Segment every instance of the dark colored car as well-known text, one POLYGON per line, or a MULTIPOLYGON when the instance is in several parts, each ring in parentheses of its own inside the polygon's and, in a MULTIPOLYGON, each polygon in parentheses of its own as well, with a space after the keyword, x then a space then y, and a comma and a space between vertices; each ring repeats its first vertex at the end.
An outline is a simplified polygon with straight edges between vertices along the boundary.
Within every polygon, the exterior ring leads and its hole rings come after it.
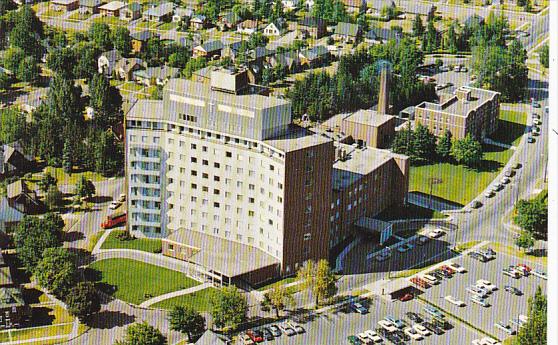
POLYGON ((432 318, 432 324, 444 330, 448 330, 453 328, 453 325, 447 321, 439 318, 432 318))
POLYGON ((400 330, 394 332, 397 336, 398 337, 403 340, 406 341, 410 341, 410 336, 409 336, 402 331, 400 330))
POLYGON ((505 291, 509 292, 510 293, 515 295, 520 296, 523 294, 520 290, 514 287, 510 286, 505 286, 505 291))
POLYGON ((412 312, 407 312, 406 314, 408 318, 412 321, 416 323, 419 323, 423 321, 423 320, 419 315, 419 314, 412 312))
POLYGON ((450 272, 443 269, 440 269, 439 272, 446 278, 451 278, 452 276, 452 274, 450 272))
POLYGON ((352 335, 347 338, 347 339, 351 345, 359 345, 363 344, 356 336, 352 335))
POLYGON ((437 335, 440 335, 444 333, 444 331, 439 327, 430 322, 424 322, 423 325, 426 328, 437 335))
POLYGON ((481 207, 482 207, 483 204, 480 202, 476 200, 471 204, 471 206, 473 209, 477 209, 481 207))

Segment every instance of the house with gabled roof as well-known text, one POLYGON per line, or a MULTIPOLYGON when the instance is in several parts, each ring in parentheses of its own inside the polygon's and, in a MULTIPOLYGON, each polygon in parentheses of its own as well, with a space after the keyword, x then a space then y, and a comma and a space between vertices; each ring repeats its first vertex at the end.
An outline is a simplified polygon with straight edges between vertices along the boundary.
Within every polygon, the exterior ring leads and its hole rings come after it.
POLYGON ((367 3, 366 0, 342 0, 343 4, 344 4, 347 11, 347 12, 352 13, 362 13, 366 12, 367 7, 367 3))
POLYGON ((133 80, 133 72, 140 69, 144 68, 144 63, 142 59, 136 58, 121 58, 115 65, 114 70, 114 74, 117 79, 128 81, 133 80))
POLYGON ((325 46, 319 45, 301 51, 299 54, 301 61, 301 65, 306 65, 312 68, 321 65, 330 61, 331 55, 328 49, 325 46))
POLYGON ((263 34, 266 36, 280 36, 287 32, 288 27, 287 24, 286 20, 283 18, 279 18, 268 24, 264 29, 263 34))
POLYGON ((192 30, 201 30, 207 27, 208 23, 207 17, 203 15, 197 14, 190 19, 190 26, 192 30))
POLYGON ((335 29, 334 36, 333 36, 335 40, 349 42, 355 42, 361 34, 361 30, 359 25, 357 24, 343 22, 339 22, 335 29))
POLYGON ((121 1, 112 1, 110 2, 105 4, 99 7, 99 13, 101 16, 112 17, 118 18, 120 15, 120 10, 126 7, 128 5, 127 4, 121 1))
POLYGON ((147 45, 148 40, 155 37, 159 37, 159 35, 151 31, 147 30, 137 32, 129 34, 131 35, 132 50, 134 53, 138 53, 142 51, 147 45))
POLYGON ((279 65, 285 66, 290 73, 299 72, 301 68, 301 62, 300 57, 298 52, 292 51, 287 51, 289 52, 279 53, 274 55, 269 58, 269 62, 272 67, 275 67, 279 65))
POLYGON ((175 5, 170 2, 165 2, 158 5, 159 6, 152 7, 147 10, 142 14, 142 18, 147 21, 158 22, 167 22, 171 21, 174 11, 175 5))
POLYGON ((242 18, 233 12, 229 12, 219 17, 217 24, 220 30, 223 31, 230 30, 236 27, 236 25, 242 21, 242 18))
POLYGON ((141 17, 141 5, 137 2, 132 2, 125 7, 121 9, 120 10, 120 19, 126 21, 131 21, 137 19, 141 17))
POLYGON ((223 43, 219 40, 212 40, 214 41, 209 41, 197 46, 193 50, 193 58, 201 57, 212 58, 221 56, 221 53, 224 47, 223 43))
POLYGON ((251 20, 245 20, 237 24, 237 32, 243 34, 251 35, 252 34, 258 30, 258 22, 257 20, 253 20, 249 19, 251 20))
POLYGON ((81 14, 90 14, 90 15, 98 13, 99 9, 101 5, 101 0, 80 0, 79 3, 79 8, 78 12, 81 14))
POLYGON ((176 68, 164 65, 163 66, 149 67, 145 69, 133 71, 132 73, 135 81, 140 84, 143 84, 147 86, 158 85, 165 85, 169 79, 178 77, 180 70, 176 68))
POLYGON ((6 190, 6 197, 8 201, 9 206, 23 213, 27 214, 31 214, 39 212, 43 209, 43 205, 39 200, 37 196, 35 191, 30 190, 27 185, 24 181, 20 179, 12 183, 7 185, 6 190))
POLYGON ((188 20, 194 15, 194 10, 190 8, 176 8, 173 15, 172 20, 174 22, 179 22, 183 21, 188 20))
POLYGON ((32 156, 25 155, 23 147, 18 141, 8 144, 0 145, 0 176, 7 176, 15 174, 21 174, 27 172, 31 168, 33 163, 32 160, 33 160, 32 156))
POLYGON ((364 34, 365 42, 373 44, 385 43, 386 42, 393 39, 397 39, 401 38, 401 34, 397 31, 385 28, 373 28, 364 34))
POLYGON ((78 8, 79 6, 79 0, 51 0, 50 4, 50 8, 54 11, 63 12, 69 12, 74 10, 78 8))

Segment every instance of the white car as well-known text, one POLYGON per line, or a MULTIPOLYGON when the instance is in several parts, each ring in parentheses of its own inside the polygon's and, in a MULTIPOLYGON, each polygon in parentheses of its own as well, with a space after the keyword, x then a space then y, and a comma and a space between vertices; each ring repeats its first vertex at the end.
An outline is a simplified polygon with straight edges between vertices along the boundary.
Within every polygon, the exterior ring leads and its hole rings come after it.
POLYGON ((486 192, 485 191, 484 196, 487 198, 492 198, 495 194, 493 190, 490 190, 486 192))
POLYGON ((477 295, 471 295, 470 298, 472 302, 482 306, 485 307, 489 307, 490 305, 485 299, 477 295))
POLYGON ((470 294, 478 296, 482 298, 484 298, 488 296, 488 292, 486 289, 482 289, 475 286, 471 286, 467 288, 466 287, 466 292, 470 293, 470 294))
POLYGON ((359 339, 359 340, 365 344, 372 344, 372 340, 364 333, 360 333, 355 336, 359 339))
POLYGON ((493 284, 487 280, 485 280, 481 279, 477 281, 476 286, 479 287, 483 287, 488 290, 491 291, 495 291, 498 289, 496 285, 493 284))
POLYGON ((475 339, 472 341, 472 345, 484 345, 484 341, 483 343, 482 339, 475 339))
POLYGON ((542 122, 538 119, 534 119, 533 122, 533 124, 538 125, 542 124, 540 123, 542 122))
POLYGON ((455 271, 459 273, 463 273, 467 272, 467 269, 466 269, 462 266, 456 263, 451 262, 446 265, 455 271))
POLYGON ((465 302, 462 301, 457 299, 450 295, 449 295, 444 298, 444 299, 453 304, 460 307, 466 306, 465 302))
POLYGON ((109 209, 114 210, 118 208, 119 206, 120 208, 121 202, 116 201, 112 201, 110 205, 109 204, 109 209))
POLYGON ((442 230, 440 229, 436 229, 432 231, 431 231, 426 235, 431 238, 436 238, 440 237, 446 233, 442 230))
POLYGON ((122 202, 126 201, 126 194, 120 194, 117 200, 117 201, 122 202))
POLYGON ((533 270, 532 272, 531 270, 531 274, 537 277, 541 278, 545 280, 547 280, 547 276, 546 272, 541 271, 537 270, 533 270))
POLYGON ((404 331, 404 333, 408 335, 411 338, 415 340, 419 340, 423 339, 423 336, 411 327, 407 327, 404 331))
POLYGON ((426 274, 422 276, 422 279, 429 283, 433 285, 438 284, 440 283, 438 279, 437 280, 434 276, 427 274, 426 274))
POLYGON ((398 328, 392 323, 386 320, 381 320, 377 322, 381 327, 385 329, 389 332, 394 332, 398 330, 398 328))
POLYGON ((485 337, 480 340, 484 343, 481 344, 488 345, 500 345, 502 344, 498 341, 492 338, 489 337, 485 337))
POLYGON ((431 334, 431 332, 425 327, 419 324, 416 324, 412 326, 418 333, 424 336, 427 336, 431 334))
POLYGON ((372 330, 366 330, 364 333, 366 334, 368 338, 372 340, 372 341, 376 343, 384 341, 383 340, 383 338, 378 335, 379 334, 372 330))
POLYGON ((507 177, 503 177, 501 180, 501 183, 504 184, 508 184, 511 180, 507 177))

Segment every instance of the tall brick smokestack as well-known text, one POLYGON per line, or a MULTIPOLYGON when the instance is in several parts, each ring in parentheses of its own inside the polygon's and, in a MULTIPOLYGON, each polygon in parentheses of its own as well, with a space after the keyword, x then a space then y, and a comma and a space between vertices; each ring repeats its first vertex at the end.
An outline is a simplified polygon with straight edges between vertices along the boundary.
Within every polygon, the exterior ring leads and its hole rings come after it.
POLYGON ((383 66, 381 70, 380 81, 380 88, 379 92, 378 101, 377 113, 382 114, 387 114, 389 110, 389 96, 390 78, 390 74, 388 66, 383 66))

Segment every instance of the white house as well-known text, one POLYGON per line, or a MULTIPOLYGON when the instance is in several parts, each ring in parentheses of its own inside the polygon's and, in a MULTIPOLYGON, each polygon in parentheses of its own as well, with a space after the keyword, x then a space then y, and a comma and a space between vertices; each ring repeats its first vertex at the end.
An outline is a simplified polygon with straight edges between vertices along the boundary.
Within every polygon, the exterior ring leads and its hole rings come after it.
POLYGON ((282 0, 282 4, 284 9, 286 10, 290 10, 291 11, 296 9, 299 8, 300 4, 300 0, 282 0))
POLYGON ((280 18, 280 19, 274 21, 267 25, 264 29, 263 35, 267 36, 280 36, 284 34, 287 30, 287 27, 286 22, 284 19, 280 18))
POLYGON ((111 76, 114 68, 116 64, 116 62, 122 58, 121 54, 115 49, 105 52, 100 55, 98 59, 98 72, 103 73, 108 76, 111 76))

